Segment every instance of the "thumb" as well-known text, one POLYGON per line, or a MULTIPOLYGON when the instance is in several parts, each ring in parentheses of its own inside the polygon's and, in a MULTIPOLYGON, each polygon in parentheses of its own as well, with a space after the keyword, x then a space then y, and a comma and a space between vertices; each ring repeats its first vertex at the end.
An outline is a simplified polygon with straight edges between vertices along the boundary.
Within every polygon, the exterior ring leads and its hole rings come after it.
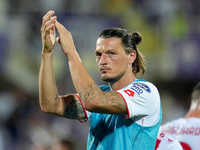
POLYGON ((55 26, 59 34, 65 32, 67 30, 62 24, 57 21, 55 22, 55 26))
POLYGON ((62 27, 62 24, 57 21, 55 22, 55 26, 57 29, 59 33, 62 27))
POLYGON ((56 37, 56 39, 57 43, 61 44, 60 39, 60 37, 56 37))

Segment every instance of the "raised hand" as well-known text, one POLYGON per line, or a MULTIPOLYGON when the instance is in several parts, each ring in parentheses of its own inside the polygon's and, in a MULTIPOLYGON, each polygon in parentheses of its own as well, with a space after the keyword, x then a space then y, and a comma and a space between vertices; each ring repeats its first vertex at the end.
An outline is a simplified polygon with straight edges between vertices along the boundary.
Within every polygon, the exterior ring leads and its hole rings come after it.
POLYGON ((75 47, 71 34, 62 24, 57 21, 56 21, 55 25, 57 30, 59 34, 59 37, 56 38, 57 42, 60 44, 64 54, 67 55, 69 55, 70 52, 74 52, 76 51, 75 47))
POLYGON ((41 29, 42 46, 43 53, 44 52, 51 52, 53 49, 55 42, 56 37, 55 28, 56 16, 52 16, 54 15, 54 11, 50 11, 44 15, 43 18, 41 29))

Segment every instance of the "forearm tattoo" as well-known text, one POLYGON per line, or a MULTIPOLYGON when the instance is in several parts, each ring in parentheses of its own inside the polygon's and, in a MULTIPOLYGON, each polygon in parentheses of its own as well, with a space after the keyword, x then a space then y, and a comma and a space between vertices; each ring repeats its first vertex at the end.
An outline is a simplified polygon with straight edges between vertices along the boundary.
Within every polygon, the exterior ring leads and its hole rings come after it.
POLYGON ((86 100, 94 100, 92 99, 96 98, 97 94, 98 96, 99 89, 97 85, 94 85, 93 84, 89 85, 86 89, 85 87, 80 93, 80 98, 86 100))
POLYGON ((57 100, 59 96, 58 95, 53 99, 56 100, 57 100))
POLYGON ((122 98, 121 97, 118 93, 114 92, 111 92, 105 93, 102 95, 98 96, 98 95, 100 92, 100 90, 98 86, 96 85, 90 84, 92 85, 90 85, 86 88, 81 91, 80 96, 81 99, 87 101, 91 101, 98 97, 99 98, 101 99, 98 99, 98 103, 100 103, 111 108, 113 112, 114 111, 116 113, 120 112, 120 110, 127 110, 126 106, 124 101, 118 100, 122 98))
POLYGON ((64 117, 72 119, 81 119, 85 118, 85 114, 81 104, 79 100, 72 100, 65 109, 64 112, 64 117))

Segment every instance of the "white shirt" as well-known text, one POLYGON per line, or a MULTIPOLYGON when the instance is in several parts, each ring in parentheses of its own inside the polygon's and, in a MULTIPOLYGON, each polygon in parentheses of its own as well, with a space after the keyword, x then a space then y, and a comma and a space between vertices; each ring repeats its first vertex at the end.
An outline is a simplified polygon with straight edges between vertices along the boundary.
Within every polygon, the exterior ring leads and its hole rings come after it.
POLYGON ((183 150, 181 145, 177 140, 172 138, 168 135, 161 132, 160 132, 157 137, 156 146, 155 145, 155 150, 183 150))
POLYGON ((168 134, 173 138, 177 139, 180 143, 182 146, 184 150, 200 150, 200 119, 198 118, 190 117, 192 118, 183 118, 177 119, 165 124, 160 127, 160 131, 168 134))

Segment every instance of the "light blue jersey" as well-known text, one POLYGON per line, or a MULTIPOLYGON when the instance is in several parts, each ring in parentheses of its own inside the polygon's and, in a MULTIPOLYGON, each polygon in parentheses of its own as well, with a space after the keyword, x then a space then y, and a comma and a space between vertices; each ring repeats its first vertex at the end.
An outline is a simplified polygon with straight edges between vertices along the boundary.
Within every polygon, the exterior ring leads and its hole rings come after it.
MULTIPOLYGON (((120 115, 102 114, 98 113, 92 113, 90 117, 90 126, 89 133, 88 137, 87 150, 154 150, 155 145, 158 132, 161 122, 162 118, 162 114, 160 102, 158 102, 159 106, 159 111, 153 110, 158 108, 154 107, 152 111, 148 111, 141 114, 137 114, 131 107, 132 106, 136 109, 135 105, 141 105, 152 110, 152 106, 146 107, 144 103, 138 104, 137 101, 151 101, 151 104, 154 105, 154 97, 156 98, 154 88, 152 88, 152 84, 143 80, 136 80, 129 85, 123 89, 118 91, 122 96, 124 98, 130 113, 128 119, 124 116, 120 115), (152 119, 150 115, 151 115, 155 118, 157 112, 159 112, 157 119, 153 119, 152 122, 150 120, 152 119), (126 100, 129 98, 125 94, 129 95, 131 100, 126 100), (144 98, 146 94, 149 98, 144 98), (131 104, 131 101, 135 102, 131 104), (142 93, 137 93, 139 91, 142 93), (153 97, 147 95, 149 94, 153 97), (141 99, 138 97, 142 97, 141 99)), ((100 86, 102 91, 110 91, 110 87, 106 85, 100 86)), ((136 106, 140 108, 142 106, 136 106)), ((159 95, 157 98, 160 98, 159 95)))

